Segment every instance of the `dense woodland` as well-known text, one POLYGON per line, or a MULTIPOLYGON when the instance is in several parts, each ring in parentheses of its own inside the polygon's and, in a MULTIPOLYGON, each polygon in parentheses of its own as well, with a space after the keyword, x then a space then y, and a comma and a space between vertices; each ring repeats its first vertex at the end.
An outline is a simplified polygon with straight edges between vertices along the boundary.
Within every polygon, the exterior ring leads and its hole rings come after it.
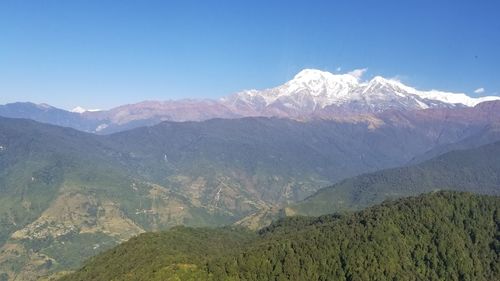
POLYGON ((79 280, 287 280, 500 280, 500 198, 453 192, 437 192, 416 197, 387 202, 357 213, 324 216, 316 218, 294 217, 280 220, 256 233, 234 228, 219 228, 215 229, 178 227, 165 232, 143 234, 90 260, 78 271, 61 279, 62 281, 79 280))

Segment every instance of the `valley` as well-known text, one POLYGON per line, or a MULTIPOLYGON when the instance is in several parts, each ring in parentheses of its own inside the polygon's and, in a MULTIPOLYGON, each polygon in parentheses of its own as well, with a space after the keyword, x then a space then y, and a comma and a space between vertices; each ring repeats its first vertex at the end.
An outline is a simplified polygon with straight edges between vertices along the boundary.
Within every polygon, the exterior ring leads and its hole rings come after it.
POLYGON ((467 191, 482 194, 499 195, 497 150, 500 139, 500 102, 489 97, 477 99, 454 93, 445 93, 436 98, 436 92, 420 91, 397 82, 379 77, 363 82, 351 74, 340 75, 314 70, 305 70, 283 85, 269 90, 242 92, 220 101, 197 101, 149 102, 119 107, 110 111, 85 111, 71 112, 44 105, 27 103, 7 104, 0 108, 0 126, 0 270, 6 280, 35 280, 39 277, 56 276, 79 269, 83 261, 145 232, 166 230, 181 225, 191 227, 220 227, 234 225, 256 231, 283 217, 302 215, 313 216, 356 211, 393 199, 441 190, 467 191), (94 128, 107 118, 112 121, 99 132, 94 128), (122 119, 113 119, 116 112, 122 119))

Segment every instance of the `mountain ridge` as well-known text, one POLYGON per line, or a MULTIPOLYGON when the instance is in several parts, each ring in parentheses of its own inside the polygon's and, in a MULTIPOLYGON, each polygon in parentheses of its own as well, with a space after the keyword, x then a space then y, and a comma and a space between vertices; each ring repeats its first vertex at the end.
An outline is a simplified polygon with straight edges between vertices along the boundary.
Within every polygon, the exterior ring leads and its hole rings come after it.
POLYGON ((305 69, 300 72, 291 80, 280 86, 263 90, 252 90, 240 92, 227 98, 221 98, 223 102, 238 106, 246 106, 261 114, 273 114, 273 112, 282 112, 283 116, 294 117, 294 109, 298 110, 301 115, 311 114, 316 111, 320 111, 328 106, 345 107, 352 112, 378 112, 390 109, 400 109, 409 110, 433 108, 463 106, 472 107, 482 102, 500 99, 500 97, 489 96, 478 98, 472 98, 462 93, 453 93, 433 90, 429 91, 419 91, 396 80, 376 76, 372 79, 363 81, 359 75, 349 74, 335 74, 314 69, 305 69))
POLYGON ((163 121, 202 121, 215 118, 270 117, 290 118, 295 120, 334 119, 349 115, 354 116, 380 113, 389 110, 407 111, 434 108, 472 107, 481 103, 500 99, 496 96, 473 98, 461 93, 454 93, 434 90, 426 91, 417 90, 398 81, 377 76, 369 80, 362 80, 362 70, 343 74, 336 74, 314 69, 304 69, 290 80, 279 86, 262 90, 249 90, 240 92, 218 99, 188 99, 164 101, 145 101, 133 104, 122 105, 108 110, 88 110, 78 107, 73 111, 67 111, 43 104, 17 103, 0 106, 0 116, 19 118, 27 118, 56 125, 72 127, 79 130, 102 134, 107 134, 138 127, 155 125, 163 121))
POLYGON ((302 201, 285 208, 285 212, 289 215, 305 215, 316 216, 336 212, 340 212, 348 210, 359 210, 379 203, 384 200, 409 196, 414 196, 422 193, 440 190, 473 191, 482 194, 500 195, 500 161, 497 156, 500 155, 500 141, 476 147, 472 144, 472 148, 447 152, 441 155, 418 164, 383 170, 372 173, 368 173, 344 180, 332 186, 323 188, 302 201))

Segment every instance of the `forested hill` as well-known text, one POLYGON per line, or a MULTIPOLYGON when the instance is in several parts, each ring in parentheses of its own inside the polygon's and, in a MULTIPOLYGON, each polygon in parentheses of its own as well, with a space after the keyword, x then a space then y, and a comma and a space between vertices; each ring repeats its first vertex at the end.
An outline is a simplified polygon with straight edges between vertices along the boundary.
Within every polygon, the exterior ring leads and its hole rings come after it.
POLYGON ((384 200, 391 198, 397 198, 416 195, 427 192, 441 190, 449 190, 464 191, 494 195, 500 195, 500 141, 471 149, 453 151, 416 165, 384 170, 351 178, 329 187, 324 188, 302 201, 286 208, 287 215, 298 215, 317 216, 336 212, 357 210, 380 203, 384 200))
POLYGON ((166 232, 141 235, 88 261, 83 269, 60 280, 216 280, 500 280, 500 197, 495 197, 453 192, 438 192, 385 203, 357 213, 309 218, 294 217, 281 220, 262 230, 256 235, 237 229, 206 229, 176 228, 166 232))

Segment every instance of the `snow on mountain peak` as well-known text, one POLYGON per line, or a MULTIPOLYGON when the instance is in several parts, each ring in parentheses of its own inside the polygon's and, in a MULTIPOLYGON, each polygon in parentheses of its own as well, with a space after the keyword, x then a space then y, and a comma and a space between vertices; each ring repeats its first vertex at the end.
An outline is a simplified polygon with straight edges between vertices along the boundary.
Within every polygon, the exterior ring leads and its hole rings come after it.
POLYGON ((450 104, 461 104, 470 107, 476 106, 479 103, 487 101, 500 100, 500 97, 496 96, 488 96, 476 98, 473 98, 463 93, 452 93, 435 90, 429 90, 431 91, 419 92, 416 94, 425 99, 431 100, 435 100, 450 104))
POLYGON ((358 69, 341 75, 315 69, 304 69, 295 75, 293 79, 278 87, 262 90, 254 90, 244 91, 222 99, 225 104, 231 106, 237 105, 258 112, 264 111, 279 112, 293 111, 298 114, 308 114, 329 106, 341 107, 349 111, 382 111, 388 109, 404 109, 408 110, 438 107, 474 106, 483 101, 499 100, 500 97, 491 97, 473 98, 461 93, 455 93, 432 90, 428 91, 422 91, 406 85, 395 79, 389 79, 381 76, 377 76, 365 81, 360 80, 367 69, 358 69))
POLYGON ((86 109, 80 106, 78 106, 74 108, 70 111, 72 112, 81 114, 87 112, 93 112, 102 111, 99 109, 86 109))
POLYGON ((374 76, 371 80, 361 83, 364 87, 364 92, 375 91, 383 89, 392 92, 396 94, 402 94, 402 92, 411 94, 415 94, 417 90, 411 87, 405 85, 398 80, 390 79, 385 78, 381 76, 374 76))
POLYGON ((330 79, 336 76, 336 75, 326 71, 323 71, 315 69, 304 69, 298 73, 294 76, 293 80, 300 80, 305 81, 325 79, 330 79))
POLYGON ((357 87, 359 83, 357 76, 348 73, 346 74, 334 74, 329 72, 312 69, 305 69, 298 73, 294 78, 283 85, 276 88, 274 92, 279 92, 278 97, 292 96, 300 96, 301 99, 304 99, 304 95, 309 96, 313 99, 313 103, 322 107, 329 105, 332 101, 345 99, 353 89, 357 87))
POLYGON ((376 84, 401 84, 400 82, 395 80, 387 79, 381 76, 374 76, 369 82, 369 83, 376 84))
POLYGON ((87 111, 87 110, 82 107, 78 106, 74 108, 70 111, 72 112, 77 113, 83 113, 87 111))
POLYGON ((303 69, 294 76, 293 80, 304 79, 310 80, 310 79, 315 77, 322 76, 327 73, 327 72, 315 69, 303 69))
POLYGON ((351 73, 343 74, 335 74, 325 71, 314 69, 304 69, 294 76, 294 78, 287 83, 303 83, 307 85, 313 83, 337 83, 342 81, 357 84, 359 76, 351 73))

